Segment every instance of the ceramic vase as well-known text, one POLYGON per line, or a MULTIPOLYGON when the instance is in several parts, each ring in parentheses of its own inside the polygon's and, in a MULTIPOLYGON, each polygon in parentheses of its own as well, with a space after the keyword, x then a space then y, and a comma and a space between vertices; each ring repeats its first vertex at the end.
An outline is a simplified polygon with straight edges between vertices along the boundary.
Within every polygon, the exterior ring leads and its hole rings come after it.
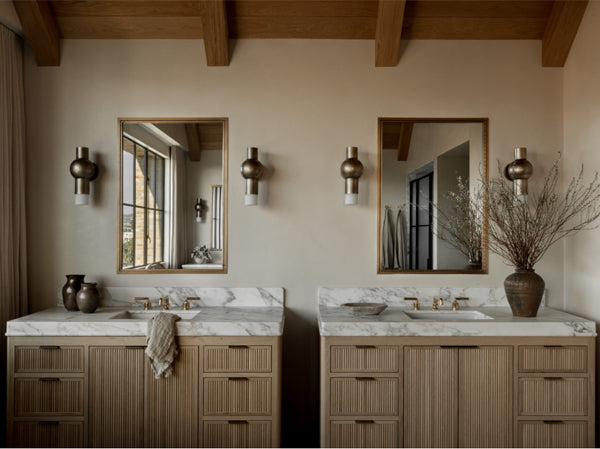
POLYGON ((76 300, 76 296, 81 287, 81 285, 84 279, 85 275, 79 274, 70 274, 66 276, 67 280, 65 284, 62 289, 62 294, 64 307, 69 311, 79 311, 76 300))
POLYGON ((542 277, 535 273, 534 269, 526 270, 520 270, 518 269, 506 278, 504 282, 505 293, 513 314, 513 316, 524 317, 536 317, 544 293, 545 283, 542 277))
POLYGON ((95 283, 82 283, 81 288, 77 294, 76 299, 77 305, 82 312, 87 313, 93 313, 97 309, 100 300, 100 296, 95 283))

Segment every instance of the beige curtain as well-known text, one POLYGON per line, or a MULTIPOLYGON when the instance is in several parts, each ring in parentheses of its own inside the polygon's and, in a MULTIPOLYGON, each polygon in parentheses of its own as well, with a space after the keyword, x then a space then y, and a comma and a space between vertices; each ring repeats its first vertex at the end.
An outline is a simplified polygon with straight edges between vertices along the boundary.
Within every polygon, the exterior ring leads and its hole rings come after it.
POLYGON ((174 269, 181 268, 181 266, 188 258, 188 253, 185 228, 185 214, 181 213, 185 208, 185 201, 186 169, 185 162, 187 157, 185 151, 173 145, 170 149, 171 162, 170 167, 171 191, 170 202, 170 246, 170 253, 167 259, 169 262, 169 268, 174 269))

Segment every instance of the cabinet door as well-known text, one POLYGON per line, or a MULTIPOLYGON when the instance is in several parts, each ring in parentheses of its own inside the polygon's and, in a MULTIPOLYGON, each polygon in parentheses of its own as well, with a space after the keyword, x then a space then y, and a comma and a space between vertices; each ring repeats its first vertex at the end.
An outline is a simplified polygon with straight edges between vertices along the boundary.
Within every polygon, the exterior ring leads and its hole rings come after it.
POLYGON ((13 435, 15 447, 31 447, 72 448, 83 447, 83 422, 71 421, 15 421, 14 426, 13 435))
POLYGON ((459 349, 459 447, 510 447, 512 443, 512 434, 513 410, 512 397, 513 360, 512 347, 491 347, 465 348, 459 349))
POLYGON ((89 447, 143 447, 143 407, 144 351, 142 347, 107 346, 103 347, 89 347, 89 447))
POLYGON ((179 354, 174 366, 174 373, 166 378, 155 379, 150 364, 146 363, 146 410, 145 447, 198 447, 199 438, 198 395, 199 360, 198 347, 194 346, 179 346, 179 354))
POLYGON ((432 347, 423 346, 419 347, 408 347, 404 347, 404 433, 404 447, 457 447, 458 409, 457 389, 458 365, 458 349, 454 348, 432 347))

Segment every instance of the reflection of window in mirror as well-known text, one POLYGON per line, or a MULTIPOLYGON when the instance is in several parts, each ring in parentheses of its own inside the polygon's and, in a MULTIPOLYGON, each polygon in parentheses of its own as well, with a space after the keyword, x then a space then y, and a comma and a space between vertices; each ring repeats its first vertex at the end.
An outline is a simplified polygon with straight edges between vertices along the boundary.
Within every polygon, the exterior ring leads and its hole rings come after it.
POLYGON ((222 213, 223 209, 222 194, 222 185, 212 185, 211 218, 211 250, 222 250, 222 213))

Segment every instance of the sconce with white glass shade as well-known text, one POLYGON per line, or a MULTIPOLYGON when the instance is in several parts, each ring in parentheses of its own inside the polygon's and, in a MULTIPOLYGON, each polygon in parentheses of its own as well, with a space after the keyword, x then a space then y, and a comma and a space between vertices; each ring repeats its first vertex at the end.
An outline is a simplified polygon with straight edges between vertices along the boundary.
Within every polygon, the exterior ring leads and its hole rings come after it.
POLYGON ((247 159, 241 164, 241 174, 246 181, 245 198, 245 206, 254 206, 258 204, 258 182, 261 178, 264 172, 264 167, 258 160, 258 148, 254 147, 247 147, 247 159))
POLYGON ((194 207, 196 219, 196 222, 201 222, 204 211, 206 208, 203 202, 200 198, 197 198, 197 201, 194 207))
POLYGON ((353 146, 348 146, 346 149, 346 159, 342 164, 340 168, 341 174, 345 181, 345 205, 356 205, 358 202, 358 193, 359 179, 363 172, 364 168, 362 164, 358 159, 358 148, 353 146))
POLYGON ((96 164, 89 160, 89 147, 77 146, 76 149, 76 158, 70 165, 70 173, 75 179, 75 205, 88 205, 90 192, 89 185, 90 181, 94 180, 98 175, 98 168, 96 164))

